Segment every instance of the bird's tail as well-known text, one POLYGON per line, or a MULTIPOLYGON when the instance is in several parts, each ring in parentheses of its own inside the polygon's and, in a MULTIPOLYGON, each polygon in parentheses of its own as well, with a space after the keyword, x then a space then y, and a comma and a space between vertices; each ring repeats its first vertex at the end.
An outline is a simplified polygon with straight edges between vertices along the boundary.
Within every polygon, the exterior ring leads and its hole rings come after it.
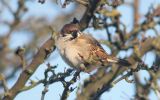
POLYGON ((107 61, 111 63, 115 63, 122 66, 130 66, 132 64, 130 62, 124 59, 120 59, 112 57, 110 58, 108 58, 107 61))
POLYGON ((130 66, 132 64, 130 62, 124 59, 118 59, 117 65, 118 64, 122 66, 130 66))

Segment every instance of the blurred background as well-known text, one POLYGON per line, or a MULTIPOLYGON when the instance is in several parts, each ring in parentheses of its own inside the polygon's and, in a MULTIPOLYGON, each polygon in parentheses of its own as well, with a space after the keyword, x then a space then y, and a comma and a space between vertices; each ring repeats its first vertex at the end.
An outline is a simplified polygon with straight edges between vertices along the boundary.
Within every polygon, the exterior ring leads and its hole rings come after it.
MULTIPOLYGON (((28 65, 32 60, 38 49, 45 41, 51 37, 52 31, 50 28, 51 27, 57 32, 62 28, 64 24, 70 23, 74 18, 81 19, 86 9, 85 6, 74 1, 69 3, 66 7, 61 7, 66 0, 47 0, 43 3, 41 3, 37 0, 1 0, 0 3, 0 73, 4 75, 7 82, 8 88, 10 88, 14 85, 23 69, 22 66, 23 64, 28 65), (18 47, 25 48, 24 57, 25 55, 25 63, 22 64, 22 59, 15 54, 18 47)), ((120 16, 120 23, 124 23, 120 26, 120 30, 125 28, 125 32, 128 33, 132 32, 135 26, 134 23, 141 24, 141 25, 148 20, 147 14, 151 12, 160 5, 160 0, 121 0, 124 2, 116 7, 105 4, 105 8, 112 12, 114 8, 120 16), (137 9, 138 13, 138 22, 135 22, 134 16, 135 10, 134 5, 135 1, 138 1, 138 5, 137 9)), ((121 80, 112 88, 101 95, 100 100, 131 100, 135 99, 136 91, 136 85, 133 83, 129 83, 124 80, 121 80)), ((31 80, 37 81, 44 78, 44 72, 47 67, 47 63, 58 66, 55 70, 56 73, 63 72, 66 68, 70 68, 61 58, 57 50, 55 50, 44 62, 44 63, 40 65, 36 71, 28 81, 26 85, 29 85, 31 80)), ((107 34, 106 28, 99 26, 98 28, 94 26, 94 19, 92 19, 93 23, 86 29, 83 31, 93 35, 97 40, 102 41, 102 45, 106 52, 110 54, 115 53, 105 41, 110 39, 107 34)), ((14 100, 41 100, 41 94, 44 88, 43 84, 41 84, 27 91, 20 93, 16 96, 14 100)), ((64 88, 61 82, 57 82, 49 85, 49 90, 45 96, 45 100, 59 100, 63 92, 64 88)), ((75 100, 77 96, 77 91, 82 89, 84 81, 90 77, 90 75, 86 73, 80 73, 80 79, 70 87, 77 87, 74 91, 70 93, 67 100, 75 100)), ((154 30, 148 29, 142 32, 138 32, 137 41, 140 41, 144 38, 156 38, 160 33, 160 25, 156 24, 154 28, 155 28, 156 32, 154 30)), ((155 61, 157 54, 154 50, 150 50, 145 53, 140 57, 148 67, 151 67, 155 61)), ((141 84, 145 84, 150 80, 151 76, 149 72, 145 70, 140 70, 137 74, 139 78, 141 84)), ((134 50, 133 48, 126 50, 119 50, 118 54, 116 51, 116 56, 120 58, 129 58, 133 54, 134 50)), ((108 30, 112 41, 116 41, 121 40, 117 36, 115 27, 109 27, 108 30)), ((148 92, 148 100, 156 100, 160 99, 157 95, 153 88, 148 92)), ((2 84, 0 86, 0 94, 4 92, 2 84)), ((111 5, 115 0, 108 0, 111 5)), ((160 17, 159 16, 153 21, 159 21, 160 17)), ((105 13, 100 14, 102 15, 95 14, 95 16, 101 16, 105 13)), ((159 78, 157 78, 157 84, 160 83, 159 78)), ((114 20, 110 20, 106 23, 110 23, 114 20)), ((134 77, 132 76, 129 78, 134 79, 134 77)), ((72 77, 68 77, 68 81, 69 79, 72 77)), ((107 15, 111 18, 112 16, 107 15)))

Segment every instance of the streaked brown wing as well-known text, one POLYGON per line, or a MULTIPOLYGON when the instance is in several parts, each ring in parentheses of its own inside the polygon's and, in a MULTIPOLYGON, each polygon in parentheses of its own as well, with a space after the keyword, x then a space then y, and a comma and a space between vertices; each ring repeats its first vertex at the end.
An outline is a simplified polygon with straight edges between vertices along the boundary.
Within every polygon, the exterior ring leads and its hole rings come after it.
POLYGON ((80 47, 78 48, 80 51, 79 55, 82 59, 82 62, 85 66, 85 71, 89 72, 96 68, 103 66, 109 65, 107 64, 109 63, 116 63, 122 65, 130 65, 130 63, 128 63, 128 61, 118 59, 118 58, 110 56, 111 55, 108 55, 96 39, 95 39, 91 36, 90 35, 86 35, 82 34, 82 35, 78 37, 77 42, 74 43, 80 47))
POLYGON ((104 66, 105 64, 106 62, 107 64, 107 59, 109 55, 108 55, 96 39, 95 40, 92 36, 88 35, 83 35, 83 39, 84 37, 86 41, 86 43, 89 47, 88 46, 90 53, 88 59, 88 61, 87 62, 91 64, 93 64, 99 66, 104 66))

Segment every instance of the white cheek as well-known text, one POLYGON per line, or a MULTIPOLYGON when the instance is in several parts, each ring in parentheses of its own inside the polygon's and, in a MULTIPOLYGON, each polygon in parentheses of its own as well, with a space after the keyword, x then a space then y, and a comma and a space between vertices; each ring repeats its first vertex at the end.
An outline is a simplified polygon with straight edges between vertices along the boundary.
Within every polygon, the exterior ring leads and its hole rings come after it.
POLYGON ((67 48, 68 42, 69 38, 70 40, 70 35, 69 35, 65 37, 59 37, 56 41, 56 46, 61 54, 64 54, 64 49, 67 48))

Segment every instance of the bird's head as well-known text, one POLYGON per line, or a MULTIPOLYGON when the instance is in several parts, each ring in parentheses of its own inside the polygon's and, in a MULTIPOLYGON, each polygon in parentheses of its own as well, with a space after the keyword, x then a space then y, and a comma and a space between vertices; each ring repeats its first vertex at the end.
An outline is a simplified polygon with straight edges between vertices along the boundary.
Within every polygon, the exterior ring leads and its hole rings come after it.
POLYGON ((64 25, 60 32, 60 34, 62 37, 71 36, 71 39, 73 39, 77 38, 80 33, 81 33, 79 27, 79 25, 77 24, 68 24, 64 25))

